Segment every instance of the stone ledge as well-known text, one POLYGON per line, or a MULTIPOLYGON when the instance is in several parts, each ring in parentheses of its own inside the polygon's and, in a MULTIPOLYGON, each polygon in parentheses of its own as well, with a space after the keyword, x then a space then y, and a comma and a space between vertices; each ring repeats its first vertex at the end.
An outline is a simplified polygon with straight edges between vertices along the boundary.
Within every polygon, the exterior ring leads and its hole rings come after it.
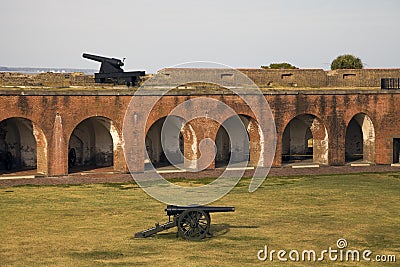
POLYGON ((318 168, 321 166, 318 164, 306 164, 302 165, 293 165, 290 167, 294 169, 309 168, 318 168))
MULTIPOLYGON (((92 96, 127 95, 127 96, 136 94, 137 88, 117 87, 65 87, 61 88, 53 87, 4 87, 4 86, 0 88, 0 96, 68 96, 92 96)), ((291 89, 284 88, 280 89, 261 90, 264 95, 335 95, 360 94, 364 95, 369 94, 400 94, 400 90, 379 90, 375 88, 363 89, 353 89, 338 88, 336 89, 328 88, 310 89, 304 88, 291 89)), ((164 95, 181 95, 185 96, 190 95, 235 95, 235 93, 227 89, 210 90, 186 89, 173 89, 164 95)), ((164 90, 158 89, 149 89, 141 90, 141 95, 156 96, 159 96, 164 90)), ((246 93, 246 89, 240 89, 240 93, 246 93)), ((249 90, 249 94, 252 94, 252 90, 249 90)))

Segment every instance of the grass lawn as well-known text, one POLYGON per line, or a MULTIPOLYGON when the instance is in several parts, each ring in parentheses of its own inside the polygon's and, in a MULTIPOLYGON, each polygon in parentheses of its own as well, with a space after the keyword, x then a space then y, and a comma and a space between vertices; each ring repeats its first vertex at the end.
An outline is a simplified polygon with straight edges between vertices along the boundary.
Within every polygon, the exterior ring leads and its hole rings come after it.
MULTIPOLYGON (((382 174, 367 174, 279 177, 268 178, 255 193, 247 192, 250 179, 242 179, 238 186, 227 195, 211 205, 236 206, 236 212, 212 214, 212 231, 215 237, 196 242, 190 242, 176 237, 176 228, 147 239, 133 239, 134 233, 168 220, 164 212, 165 204, 160 203, 148 196, 134 184, 106 184, 67 186, 24 186, 0 189, 0 266, 134 266, 141 265, 164 266, 239 266, 248 265, 273 266, 308 266, 311 262, 278 262, 278 260, 261 262, 257 259, 257 252, 267 245, 270 250, 314 250, 318 253, 330 247, 337 250, 336 241, 344 237, 348 243, 347 249, 371 250, 373 259, 376 254, 396 256, 397 263, 331 262, 326 254, 325 261, 319 266, 396 266, 400 261, 400 173, 386 173, 382 174)), ((210 178, 194 181, 174 180, 189 187, 210 182, 210 178)))

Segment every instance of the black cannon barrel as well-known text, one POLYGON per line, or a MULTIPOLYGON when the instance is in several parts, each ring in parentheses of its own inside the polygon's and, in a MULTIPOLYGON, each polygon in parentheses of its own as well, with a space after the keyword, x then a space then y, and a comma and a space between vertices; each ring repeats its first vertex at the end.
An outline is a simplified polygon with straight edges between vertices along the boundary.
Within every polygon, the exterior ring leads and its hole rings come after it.
POLYGON ((227 212, 234 212, 236 208, 232 207, 220 206, 195 206, 197 205, 189 206, 184 206, 168 205, 166 209, 165 210, 168 216, 181 214, 182 213, 187 210, 193 209, 197 209, 202 210, 207 213, 227 212))
POLYGON ((113 58, 109 58, 95 55, 84 53, 83 53, 82 57, 88 59, 103 63, 106 62, 112 65, 117 66, 124 66, 124 63, 119 59, 113 58))

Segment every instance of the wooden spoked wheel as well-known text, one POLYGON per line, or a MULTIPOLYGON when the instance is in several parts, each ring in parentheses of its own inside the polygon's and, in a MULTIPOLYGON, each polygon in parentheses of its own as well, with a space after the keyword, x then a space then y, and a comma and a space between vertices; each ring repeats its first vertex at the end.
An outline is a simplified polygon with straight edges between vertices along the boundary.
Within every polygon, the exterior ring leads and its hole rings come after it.
POLYGON ((185 211, 179 215, 177 224, 178 228, 179 235, 183 238, 189 240, 199 240, 204 238, 208 234, 210 227, 210 217, 208 213, 202 210, 198 209, 190 209, 185 211))

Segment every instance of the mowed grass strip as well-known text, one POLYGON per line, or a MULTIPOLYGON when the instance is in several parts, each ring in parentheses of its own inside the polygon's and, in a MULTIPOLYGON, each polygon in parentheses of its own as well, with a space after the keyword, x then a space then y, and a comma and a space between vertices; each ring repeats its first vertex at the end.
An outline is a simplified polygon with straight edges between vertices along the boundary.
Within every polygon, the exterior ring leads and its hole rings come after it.
MULTIPOLYGON (((133 239, 134 233, 151 227, 156 222, 163 222, 169 220, 164 211, 165 205, 148 196, 135 184, 113 184, 46 186, 20 186, 0 189, 0 266, 138 266, 142 265, 161 266, 218 266, 271 265, 272 262, 259 262, 256 253, 267 245, 269 249, 289 251, 293 249, 300 251, 313 249, 318 252, 329 247, 336 249, 336 241, 340 238, 346 238, 349 249, 370 250, 377 254, 396 255, 400 262, 400 174, 396 173, 279 177, 268 178, 256 192, 248 193, 249 179, 244 179, 227 195, 211 205, 236 206, 236 212, 212 214, 212 231, 215 237, 196 242, 189 242, 176 237, 176 228, 147 239, 133 239)), ((196 180, 176 179, 172 181, 180 185, 195 186, 210 183, 211 178, 196 180)), ((276 258, 272 263, 288 267, 295 263, 279 263, 276 258)), ((337 265, 337 262, 329 262, 327 256, 323 266, 337 265)), ((357 266, 361 263, 345 262, 340 265, 357 266)), ((297 262, 295 266, 309 266, 309 262, 297 262)))

